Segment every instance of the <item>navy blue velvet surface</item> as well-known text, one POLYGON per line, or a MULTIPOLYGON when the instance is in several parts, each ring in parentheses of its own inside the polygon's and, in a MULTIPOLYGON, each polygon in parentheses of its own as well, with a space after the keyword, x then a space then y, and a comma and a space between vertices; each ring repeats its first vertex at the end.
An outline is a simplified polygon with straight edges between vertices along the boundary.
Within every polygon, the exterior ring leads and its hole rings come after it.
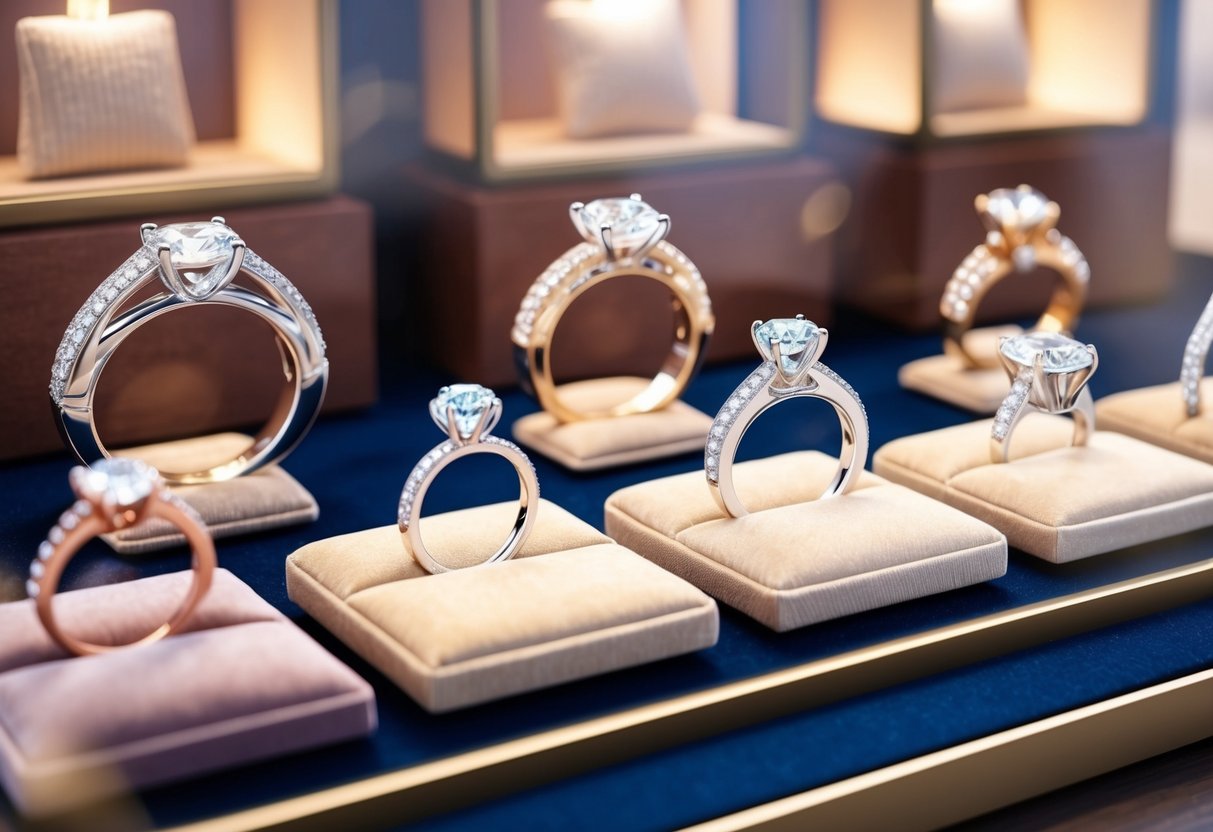
MULTIPOLYGON (((1059 567, 1013 552, 1008 575, 997 581, 779 635, 729 610, 722 610, 721 642, 711 650, 442 716, 430 716, 315 624, 286 598, 282 559, 311 540, 392 523, 400 487, 413 462, 441 438, 426 414, 425 404, 445 378, 423 371, 405 371, 387 354, 382 403, 365 413, 323 419, 285 465, 320 500, 321 518, 316 524, 219 543, 220 561, 372 682, 379 698, 381 728, 372 738, 153 791, 145 796, 152 815, 160 823, 184 822, 379 773, 962 620, 1208 557, 1213 550, 1213 533, 1198 533, 1059 567)), ((922 749, 1038 717, 1042 705, 1064 709, 1209 664, 1205 657, 1172 652, 1210 631, 1187 613, 1156 623, 1170 634, 1155 645, 1155 631, 1124 629, 1124 648, 1140 649, 1141 661, 1110 662, 1104 672, 1052 688, 1045 653, 991 662, 971 678, 959 673, 806 714, 806 743, 833 750, 831 765, 807 770, 802 759, 789 765, 797 776, 830 777, 922 753, 922 749), (937 684, 952 685, 953 709, 939 709, 937 684), (850 731, 865 731, 872 741, 841 741, 850 731), (1002 692, 995 709, 983 697, 986 691, 1002 692), (852 726, 846 708, 867 708, 852 726)), ((896 369, 906 361, 939 351, 937 336, 905 337, 860 319, 832 324, 827 362, 854 384, 868 405, 873 449, 898 436, 954 424, 972 418, 940 403, 899 390, 896 369)), ((1168 303, 1145 309, 1104 311, 1087 316, 1078 335, 1099 345, 1102 366, 1091 384, 1096 396, 1177 377, 1183 341, 1208 292, 1194 276, 1183 284, 1168 303), (1146 327, 1153 335, 1144 349, 1120 335, 1126 326, 1146 327)), ((28 561, 51 523, 70 499, 65 456, 0 468, 0 600, 20 599, 28 561)), ((701 467, 699 455, 589 475, 574 475, 536 458, 544 496, 600 528, 604 499, 620 486, 701 467)), ((739 456, 753 458, 806 447, 836 450, 838 425, 824 404, 813 410, 795 403, 772 410, 747 437, 739 456)), ((184 551, 124 560, 93 543, 72 563, 65 589, 188 568, 184 551)), ((758 770, 749 791, 705 786, 716 798, 708 800, 684 781, 668 794, 680 818, 737 808, 778 788, 804 788, 758 770)), ((496 470, 479 477, 446 476, 427 500, 427 513, 448 510, 506 496, 496 470)), ((750 368, 750 362, 709 368, 695 381, 685 398, 710 414, 750 368)), ((595 797, 592 777, 567 784, 579 801, 618 803, 609 784, 630 776, 622 769, 603 774, 601 797, 595 797)), ((764 757, 762 737, 785 730, 775 726, 720 740, 743 747, 754 736, 753 754, 764 757)), ((503 391, 506 423, 535 407, 516 391, 503 391)), ((659 766, 694 765, 680 750, 650 761, 659 766)), ((1104 649, 1123 644, 1116 636, 1104 649)))

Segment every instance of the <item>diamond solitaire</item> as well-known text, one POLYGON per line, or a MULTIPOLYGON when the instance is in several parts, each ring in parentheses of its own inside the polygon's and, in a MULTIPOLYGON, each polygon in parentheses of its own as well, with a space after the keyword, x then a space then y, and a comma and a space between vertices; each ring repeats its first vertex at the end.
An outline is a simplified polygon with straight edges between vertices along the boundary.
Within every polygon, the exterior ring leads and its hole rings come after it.
POLYGON ((233 252, 233 243, 239 239, 235 232, 225 224, 217 222, 193 222, 161 226, 152 233, 149 240, 154 245, 162 244, 168 247, 172 264, 178 268, 204 268, 229 261, 233 252))
POLYGON ((1090 366, 1094 360, 1093 355, 1084 344, 1061 334, 1049 332, 1030 332, 1018 336, 1007 338, 1000 344, 1000 353, 1023 367, 1031 368, 1040 354, 1045 373, 1075 372, 1090 366))
POLYGON ((125 458, 110 458, 97 461, 87 468, 79 467, 72 470, 72 485, 80 496, 93 502, 121 509, 132 508, 151 495, 160 479, 157 471, 142 461, 125 458))
POLYGON ((642 200, 637 193, 627 197, 600 198, 585 204, 575 202, 570 208, 570 214, 579 233, 589 242, 603 247, 610 259, 640 256, 668 234, 670 225, 669 217, 658 212, 642 200))
POLYGON ((447 426, 446 418, 448 413, 453 417, 459 436, 465 439, 471 437, 485 413, 493 407, 496 401, 499 406, 499 401, 492 390, 475 384, 456 384, 442 387, 431 405, 431 413, 439 427, 445 430, 447 426))
POLYGON ((822 331, 817 325, 801 316, 789 319, 773 319, 756 326, 753 331, 754 341, 762 356, 769 361, 773 361, 773 345, 778 345, 782 370, 788 376, 794 375, 800 369, 806 354, 812 355, 816 352, 822 331))
POLYGON ((1006 231, 1013 230, 1026 234, 1041 226, 1050 218, 1050 202, 1046 196, 1038 190, 1026 185, 1022 185, 1015 189, 1005 188, 996 189, 987 195, 983 212, 988 225, 994 230, 1006 231))

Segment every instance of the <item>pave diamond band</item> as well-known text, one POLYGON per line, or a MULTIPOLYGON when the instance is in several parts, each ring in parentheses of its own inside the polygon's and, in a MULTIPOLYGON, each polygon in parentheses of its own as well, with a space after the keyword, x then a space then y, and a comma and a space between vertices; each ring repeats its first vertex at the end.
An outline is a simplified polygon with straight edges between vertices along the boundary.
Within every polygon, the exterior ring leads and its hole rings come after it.
POLYGON ((996 366, 996 359, 985 359, 970 352, 964 345, 964 337, 973 324, 979 304, 991 288, 1009 275, 1029 272, 1038 267, 1049 268, 1057 272, 1063 282, 1054 292, 1045 311, 1034 326, 1035 331, 1072 332, 1083 306, 1090 277, 1090 265, 1071 239, 1061 234, 1055 227, 1060 214, 1058 205, 1030 186, 1022 185, 1014 189, 1002 188, 976 197, 976 209, 988 232, 985 241, 977 246, 959 265, 946 285, 940 303, 940 313, 944 320, 944 348, 946 353, 957 357, 968 367, 996 366))
POLYGON ((110 456, 95 429, 93 403, 100 376, 111 354, 139 327, 158 316, 196 303, 233 306, 258 316, 275 331, 285 361, 284 372, 289 383, 275 414, 244 453, 225 463, 203 471, 160 472, 170 484, 204 483, 229 479, 251 472, 284 456, 305 436, 322 403, 328 375, 325 343, 311 306, 280 271, 250 250, 219 217, 208 223, 190 223, 160 228, 147 224, 142 229, 144 244, 98 286, 72 319, 62 338, 52 366, 49 392, 65 442, 82 462, 110 456), (131 306, 129 302, 139 291, 160 281, 165 290, 131 306), (232 283, 241 273, 248 278, 249 287, 232 283))
POLYGON ((1188 338, 1185 346, 1180 373, 1180 382, 1182 395, 1186 412, 1189 417, 1197 417, 1201 411, 1201 386, 1211 342, 1213 342, 1213 298, 1210 298, 1188 338))
POLYGON ((826 498, 844 494, 854 485, 867 460, 869 435, 866 410, 856 391, 836 373, 818 360, 828 342, 828 331, 799 316, 793 318, 754 323, 752 329, 755 344, 764 360, 729 396, 714 419, 705 446, 704 466, 706 479, 717 505, 731 517, 742 517, 749 513, 736 491, 733 481, 733 464, 737 450, 746 431, 769 408, 791 397, 822 398, 834 408, 842 429, 842 444, 837 472, 820 497, 826 498))
POLYGON ((405 482, 398 504, 397 517, 399 530, 418 563, 431 574, 445 572, 455 568, 439 561, 428 549, 421 534, 422 505, 428 489, 442 470, 459 459, 477 453, 488 453, 503 457, 514 467, 519 479, 520 499, 518 512, 507 539, 498 550, 487 557, 482 563, 493 563, 508 560, 518 552, 533 528, 538 511, 539 487, 536 472, 527 455, 516 445, 489 433, 502 416, 502 402, 489 389, 476 385, 452 385, 442 388, 430 404, 430 413, 436 425, 448 435, 448 439, 436 446, 416 463, 405 482))
POLYGON ((155 641, 181 630, 209 589, 216 566, 216 556, 212 538, 204 523, 190 506, 170 492, 156 470, 137 460, 116 458, 95 461, 91 467, 74 467, 69 475, 69 482, 78 499, 59 519, 39 546, 31 564, 26 589, 47 632, 63 648, 77 655, 95 654, 155 641), (130 527, 156 517, 172 523, 183 533, 192 550, 193 580, 185 599, 168 621, 130 644, 93 643, 69 634, 58 625, 52 601, 66 566, 83 545, 95 536, 130 527))
POLYGON ((1011 388, 998 410, 991 426, 990 455, 992 463, 1000 463, 1008 461, 1012 433, 1025 415, 1032 410, 1053 414, 1070 414, 1074 422, 1074 431, 1071 444, 1075 447, 1084 446, 1095 429, 1094 405, 1087 383, 1098 367, 1098 356, 1094 347, 1056 333, 1046 332, 1030 332, 1010 338, 1001 338, 998 356, 1011 381, 1011 388))
POLYGON ((665 240, 671 221, 634 196, 604 199, 570 205, 570 215, 583 240, 551 264, 532 284, 521 303, 511 331, 517 369, 522 386, 539 401, 542 407, 562 423, 656 411, 676 401, 699 367, 715 324, 711 302, 701 273, 685 255, 665 240), (620 276, 642 276, 662 284, 673 294, 674 342, 660 370, 647 387, 628 401, 601 411, 579 411, 568 404, 561 396, 553 374, 551 347, 560 318, 579 297, 601 283, 620 276))

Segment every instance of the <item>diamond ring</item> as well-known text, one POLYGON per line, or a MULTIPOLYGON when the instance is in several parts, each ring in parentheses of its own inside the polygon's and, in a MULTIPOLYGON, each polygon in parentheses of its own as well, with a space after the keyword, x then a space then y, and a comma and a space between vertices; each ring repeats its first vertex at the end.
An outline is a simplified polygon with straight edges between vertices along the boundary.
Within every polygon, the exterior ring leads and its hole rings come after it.
POLYGON ((977 196, 975 205, 982 222, 988 231, 986 239, 965 258, 946 285, 940 304, 940 312, 945 321, 944 352, 959 357, 966 367, 995 366, 994 361, 973 355, 964 345, 964 336, 974 322, 978 305, 993 286, 1010 274, 1030 272, 1039 266, 1054 269, 1062 280, 1035 326, 1034 331, 1068 332, 1073 330, 1084 303, 1090 275, 1089 265, 1074 243, 1055 228, 1060 212, 1058 205, 1030 186, 1022 185, 1014 189, 1002 188, 977 196))
POLYGON ((84 303, 67 328, 56 354, 50 382, 50 397, 64 441, 81 462, 109 457, 94 424, 93 403, 100 376, 112 353, 140 326, 165 313, 199 304, 226 305, 250 312, 267 322, 277 335, 288 385, 274 415, 241 455, 207 470, 160 473, 171 484, 207 483, 235 478, 282 458, 303 438, 318 413, 325 391, 328 373, 325 344, 311 309, 296 288, 276 269, 250 250, 220 216, 208 221, 157 227, 151 223, 141 226, 142 246, 103 282, 84 303), (164 290, 124 310, 124 306, 142 289, 160 282, 164 290), (252 289, 232 282, 243 273, 252 289))
POLYGON ((1030 332, 1018 336, 1000 339, 999 358, 1012 382, 1011 390, 997 412, 991 431, 990 446, 991 460, 996 463, 1007 462, 1012 432, 1029 408, 1052 414, 1070 414, 1074 421, 1073 447, 1083 446, 1095 428, 1094 404, 1087 383, 1098 367, 1098 357, 1095 347, 1053 332, 1030 332))
POLYGON ((845 494, 855 482, 867 459, 869 435, 866 411, 857 393, 846 381, 819 361, 827 343, 828 331, 799 315, 791 319, 775 319, 765 322, 755 321, 752 327, 752 338, 764 360, 741 384, 727 400, 715 418, 705 447, 705 471, 709 487, 718 506, 732 517, 744 517, 748 512, 738 496, 733 483, 733 462, 738 447, 746 431, 763 412, 782 401, 795 397, 820 398, 832 405, 838 416, 842 430, 842 445, 836 474, 823 493, 822 498, 845 494))
POLYGON ((511 334, 521 385, 538 400, 542 407, 562 422, 626 415, 660 410, 678 399, 700 365, 715 322, 707 289, 699 271, 684 254, 665 240, 671 221, 633 194, 627 198, 608 198, 570 205, 572 223, 585 240, 565 253, 536 278, 522 302, 511 334), (561 399, 553 374, 551 347, 557 326, 566 309, 585 292, 604 281, 621 276, 640 276, 660 282, 673 294, 674 343, 658 374, 645 389, 628 401, 606 410, 596 412, 578 411, 561 399))
POLYGON ((46 630, 55 641, 71 653, 85 655, 106 652, 123 647, 151 643, 180 630, 210 588, 216 563, 216 554, 210 533, 193 509, 169 491, 157 470, 138 460, 115 458, 96 461, 91 467, 75 466, 69 474, 69 482, 78 499, 72 507, 63 513, 40 546, 32 563, 26 589, 46 630), (52 600, 65 567, 80 548, 94 536, 131 527, 151 518, 160 518, 173 524, 184 534, 192 550, 193 580, 185 600, 169 620, 151 633, 130 644, 116 646, 90 643, 65 633, 55 619, 52 600))
POLYGON ((1213 298, 1210 298, 1186 342, 1180 373, 1180 384, 1186 413, 1190 418, 1198 416, 1201 411, 1201 386, 1211 342, 1213 342, 1213 298))
POLYGON ((517 445, 490 434, 502 415, 502 402, 490 389, 474 384, 456 384, 441 388, 429 406, 430 416, 436 424, 449 438, 435 447, 415 465, 403 488, 398 507, 398 526, 420 565, 431 573, 447 572, 453 568, 437 561, 425 546, 420 530, 422 504, 428 489, 440 471, 457 460, 475 453, 490 453, 503 457, 515 468, 520 486, 520 504, 514 525, 505 543, 484 562, 491 563, 508 560, 519 550, 533 528, 537 514, 539 491, 537 476, 530 460, 517 445))

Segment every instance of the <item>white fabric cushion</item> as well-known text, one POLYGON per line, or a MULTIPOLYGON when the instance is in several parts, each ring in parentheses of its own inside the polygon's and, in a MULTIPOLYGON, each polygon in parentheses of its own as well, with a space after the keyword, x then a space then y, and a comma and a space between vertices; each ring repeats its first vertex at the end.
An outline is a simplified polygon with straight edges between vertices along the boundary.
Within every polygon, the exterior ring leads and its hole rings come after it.
POLYGON ((1026 103, 1029 73, 1028 42, 1020 0, 947 0, 933 4, 934 72, 932 81, 933 111, 937 113, 1022 105, 1026 103))
POLYGON ((185 165, 194 134, 172 14, 161 11, 141 11, 111 16, 103 21, 80 21, 60 15, 20 19, 15 30, 20 80, 18 160, 26 176, 35 178, 107 170, 185 165))
POLYGON ((700 108, 677 0, 619 0, 613 3, 582 0, 554 0, 545 7, 549 42, 557 74, 558 102, 566 134, 574 139, 616 134, 683 131, 689 129, 700 108))

